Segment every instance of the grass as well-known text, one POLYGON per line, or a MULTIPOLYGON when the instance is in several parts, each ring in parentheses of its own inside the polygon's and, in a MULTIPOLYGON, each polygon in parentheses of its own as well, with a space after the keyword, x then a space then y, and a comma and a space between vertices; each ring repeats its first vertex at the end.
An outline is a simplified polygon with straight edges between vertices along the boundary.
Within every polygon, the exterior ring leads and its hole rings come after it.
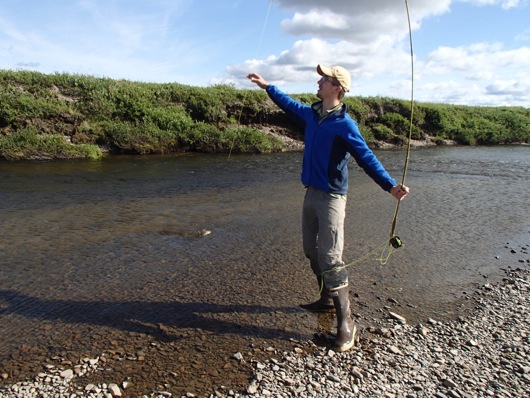
MULTIPOLYGON (((63 74, 42 74, 37 72, 0 70, 0 160, 36 159, 97 158, 114 153, 142 154, 193 151, 212 153, 257 153, 281 151, 284 147, 279 136, 265 133, 265 126, 289 137, 301 139, 300 129, 259 90, 239 90, 227 85, 218 85, 205 88, 172 83, 164 84, 142 83, 81 75, 63 74)), ((530 110, 522 107, 477 107, 422 103, 415 103, 412 137, 420 140, 430 136, 433 143, 442 144, 449 140, 465 145, 490 145, 530 142, 530 110)), ((344 101, 368 143, 375 144, 382 141, 400 145, 405 144, 410 128, 410 103, 404 100, 378 97, 346 97, 344 101)), ((314 94, 293 95, 302 102, 309 104, 318 99, 314 94)))

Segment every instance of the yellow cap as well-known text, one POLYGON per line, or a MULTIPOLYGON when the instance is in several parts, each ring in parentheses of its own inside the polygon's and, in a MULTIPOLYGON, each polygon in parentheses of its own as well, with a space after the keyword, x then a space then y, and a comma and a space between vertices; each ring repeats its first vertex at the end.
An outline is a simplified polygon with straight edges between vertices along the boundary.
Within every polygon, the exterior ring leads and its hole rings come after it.
POLYGON ((319 64, 317 67, 317 73, 322 76, 327 76, 336 78, 345 91, 345 92, 349 92, 350 89, 351 79, 350 73, 344 68, 340 66, 323 66, 319 64))

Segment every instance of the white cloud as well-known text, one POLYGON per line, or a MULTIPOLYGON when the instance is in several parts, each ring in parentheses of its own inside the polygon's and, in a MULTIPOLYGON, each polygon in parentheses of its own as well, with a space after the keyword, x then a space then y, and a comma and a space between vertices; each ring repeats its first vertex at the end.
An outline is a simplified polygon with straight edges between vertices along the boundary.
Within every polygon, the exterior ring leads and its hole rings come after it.
MULTIPOLYGON (((405 2, 393 0, 331 0, 325 1, 307 0, 276 0, 275 4, 282 8, 297 10, 293 18, 282 21, 282 27, 286 33, 296 35, 308 35, 326 38, 331 38, 353 42, 368 42, 375 41, 382 32, 396 39, 401 39, 406 35, 408 29, 405 2)), ((449 11, 450 0, 442 0, 434 2, 427 0, 416 0, 411 15, 411 24, 414 30, 419 27, 421 20, 429 16, 439 15, 449 11)))
POLYGON ((530 28, 525 30, 522 33, 518 34, 515 38, 516 41, 530 41, 530 28))
POLYGON ((530 68, 530 48, 526 47, 506 50, 500 43, 480 43, 471 46, 451 48, 447 47, 440 47, 429 54, 427 62, 419 64, 417 70, 417 77, 422 83, 418 85, 418 97, 425 101, 462 103, 482 105, 511 105, 528 106, 530 98, 530 79, 527 72, 530 68))
MULTIPOLYGON (((200 4, 191 0, 155 0, 148 2, 140 0, 79 0, 46 2, 27 0, 33 6, 24 8, 18 0, 5 0, 0 18, 0 67, 7 69, 34 69, 45 73, 62 72, 87 74, 144 81, 173 82, 198 85, 232 83, 238 86, 253 87, 245 77, 250 71, 256 71, 289 92, 315 92, 317 78, 316 64, 341 65, 349 69, 353 78, 351 95, 376 95, 406 98, 410 96, 410 53, 405 0, 272 0, 220 2, 216 0, 205 0, 200 4), (263 32, 267 33, 259 43, 260 55, 250 56, 256 38, 263 32), (271 20, 262 27, 260 23, 267 8, 272 9, 271 20)), ((471 12, 478 10, 487 17, 503 8, 504 21, 523 11, 529 0, 409 0, 413 37, 420 37, 415 52, 415 76, 416 97, 431 101, 469 101, 475 103, 525 101, 521 91, 528 87, 527 72, 529 66, 528 25, 521 22, 522 18, 509 27, 474 20, 471 12), (467 2, 453 8, 454 2, 467 2), (471 13, 463 19, 462 13, 471 13)), ((517 103, 530 106, 529 101, 517 103)))
POLYGON ((494 74, 499 70, 505 71, 509 68, 512 74, 525 74, 530 68, 530 48, 524 47, 512 50, 504 50, 501 44, 497 43, 492 44, 483 43, 464 47, 441 47, 432 52, 428 57, 428 61, 423 72, 427 74, 443 74, 451 71, 461 73, 468 78, 473 78, 481 75, 487 72, 494 74))
MULTIPOLYGON (((297 40, 290 49, 260 62, 247 61, 242 65, 232 65, 227 69, 228 75, 239 76, 251 70, 261 73, 275 83, 284 84, 286 91, 296 91, 300 82, 316 80, 315 68, 318 63, 329 64, 339 64, 350 70, 353 79, 352 92, 364 84, 357 79, 375 79, 379 76, 386 81, 388 76, 394 76, 397 80, 410 78, 410 50, 408 46, 409 27, 407 21, 407 10, 404 2, 393 0, 362 0, 353 2, 349 0, 329 0, 325 2, 313 0, 276 0, 275 5, 287 10, 296 10, 291 18, 283 20, 280 27, 287 34, 295 36, 311 36, 311 39, 297 40), (248 69, 254 66, 258 69, 248 69)), ((412 29, 418 29, 423 18, 442 14, 449 11, 450 0, 443 0, 435 2, 428 0, 416 0, 411 18, 412 29)))
POLYGON ((344 16, 335 14, 327 10, 320 12, 317 10, 312 10, 305 14, 295 13, 292 19, 282 21, 282 29, 291 34, 296 35, 303 35, 310 31, 316 30, 319 31, 321 36, 326 37, 336 37, 341 35, 341 32, 347 31, 349 28, 348 20, 344 16))
MULTIPOLYGON (((316 81, 315 67, 318 63, 342 65, 350 70, 353 79, 351 91, 353 95, 378 95, 405 98, 410 97, 410 51, 408 40, 408 27, 404 2, 393 0, 362 0, 353 2, 349 0, 276 0, 274 4, 287 10, 295 11, 290 18, 284 20, 281 25, 283 32, 295 36, 311 36, 312 39, 297 40, 289 50, 263 60, 249 61, 241 65, 231 66, 227 72, 242 75, 250 71, 256 71, 289 92, 299 92, 300 87, 307 88, 302 92, 308 92, 309 85, 302 86, 303 82, 316 81)), ((530 47, 506 49, 502 42, 479 42, 466 46, 440 46, 421 58, 416 55, 415 66, 416 97, 424 101, 433 102, 528 105, 528 97, 523 90, 528 89, 527 71, 530 67, 530 47)), ((419 30, 426 19, 439 16, 450 11, 451 1, 411 0, 410 18, 413 31, 419 30)), ((493 5, 509 8, 522 6, 523 2, 512 0, 467 0, 471 3, 482 6, 493 5)))

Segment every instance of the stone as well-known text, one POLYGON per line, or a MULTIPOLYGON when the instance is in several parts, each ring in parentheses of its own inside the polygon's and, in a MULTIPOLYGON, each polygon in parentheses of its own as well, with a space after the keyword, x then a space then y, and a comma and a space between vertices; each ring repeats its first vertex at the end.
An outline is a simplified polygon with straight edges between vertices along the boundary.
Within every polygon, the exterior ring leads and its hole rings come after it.
POLYGON ((388 347, 388 351, 396 355, 403 355, 403 354, 399 348, 395 346, 392 345, 388 347))
POLYGON ((398 314, 391 311, 389 311, 389 315, 394 319, 403 324, 405 324, 407 323, 406 319, 402 316, 398 314))
POLYGON ((114 397, 120 397, 122 396, 122 392, 120 388, 117 384, 113 383, 112 383, 108 385, 108 390, 112 395, 114 397))
POLYGON ((258 384, 255 380, 251 382, 247 388, 247 393, 253 395, 257 393, 258 391, 258 384))
POLYGON ((364 376, 360 368, 356 367, 353 367, 351 371, 351 374, 357 379, 361 380, 365 377, 364 376))
POLYGON ((72 369, 66 369, 60 373, 60 377, 62 377, 64 379, 70 379, 74 377, 74 373, 72 369))
POLYGON ((327 379, 332 381, 336 383, 340 383, 341 382, 340 378, 339 378, 335 375, 331 374, 327 376, 327 379))
POLYGON ((448 378, 444 380, 443 380, 442 384, 446 387, 448 388, 453 389, 458 387, 456 383, 452 380, 448 378))

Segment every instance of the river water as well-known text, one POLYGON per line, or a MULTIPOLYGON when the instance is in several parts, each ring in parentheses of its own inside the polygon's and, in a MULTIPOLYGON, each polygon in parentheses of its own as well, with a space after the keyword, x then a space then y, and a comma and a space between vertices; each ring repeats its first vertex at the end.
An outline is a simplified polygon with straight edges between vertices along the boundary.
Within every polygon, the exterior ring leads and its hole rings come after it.
MULTIPOLYGON (((91 381, 121 382, 130 377, 137 394, 160 389, 181 393, 205 394, 222 385, 241 387, 248 376, 250 359, 270 354, 266 347, 285 349, 331 326, 333 319, 302 312, 296 305, 316 298, 317 288, 301 250, 300 215, 304 189, 299 181, 301 153, 285 153, 266 155, 184 155, 133 157, 110 157, 101 161, 35 162, 0 163, 0 327, 0 363, 9 383, 42 371, 42 363, 66 366, 84 357, 106 358, 103 375, 93 375, 91 381), (231 356, 240 351, 247 361, 237 361, 231 356)), ((400 206, 396 231, 405 245, 392 253, 384 266, 377 259, 388 238, 396 203, 352 163, 347 212, 344 260, 349 263, 353 311, 361 326, 376 323, 391 309, 413 322, 425 322, 429 317, 442 320, 464 313, 468 297, 478 285, 500 279, 503 268, 523 266, 517 248, 530 243, 530 146, 505 146, 501 147, 442 147, 413 150, 406 179, 412 193, 400 206)), ((405 151, 378 151, 378 157, 398 182, 402 178, 405 151)))

